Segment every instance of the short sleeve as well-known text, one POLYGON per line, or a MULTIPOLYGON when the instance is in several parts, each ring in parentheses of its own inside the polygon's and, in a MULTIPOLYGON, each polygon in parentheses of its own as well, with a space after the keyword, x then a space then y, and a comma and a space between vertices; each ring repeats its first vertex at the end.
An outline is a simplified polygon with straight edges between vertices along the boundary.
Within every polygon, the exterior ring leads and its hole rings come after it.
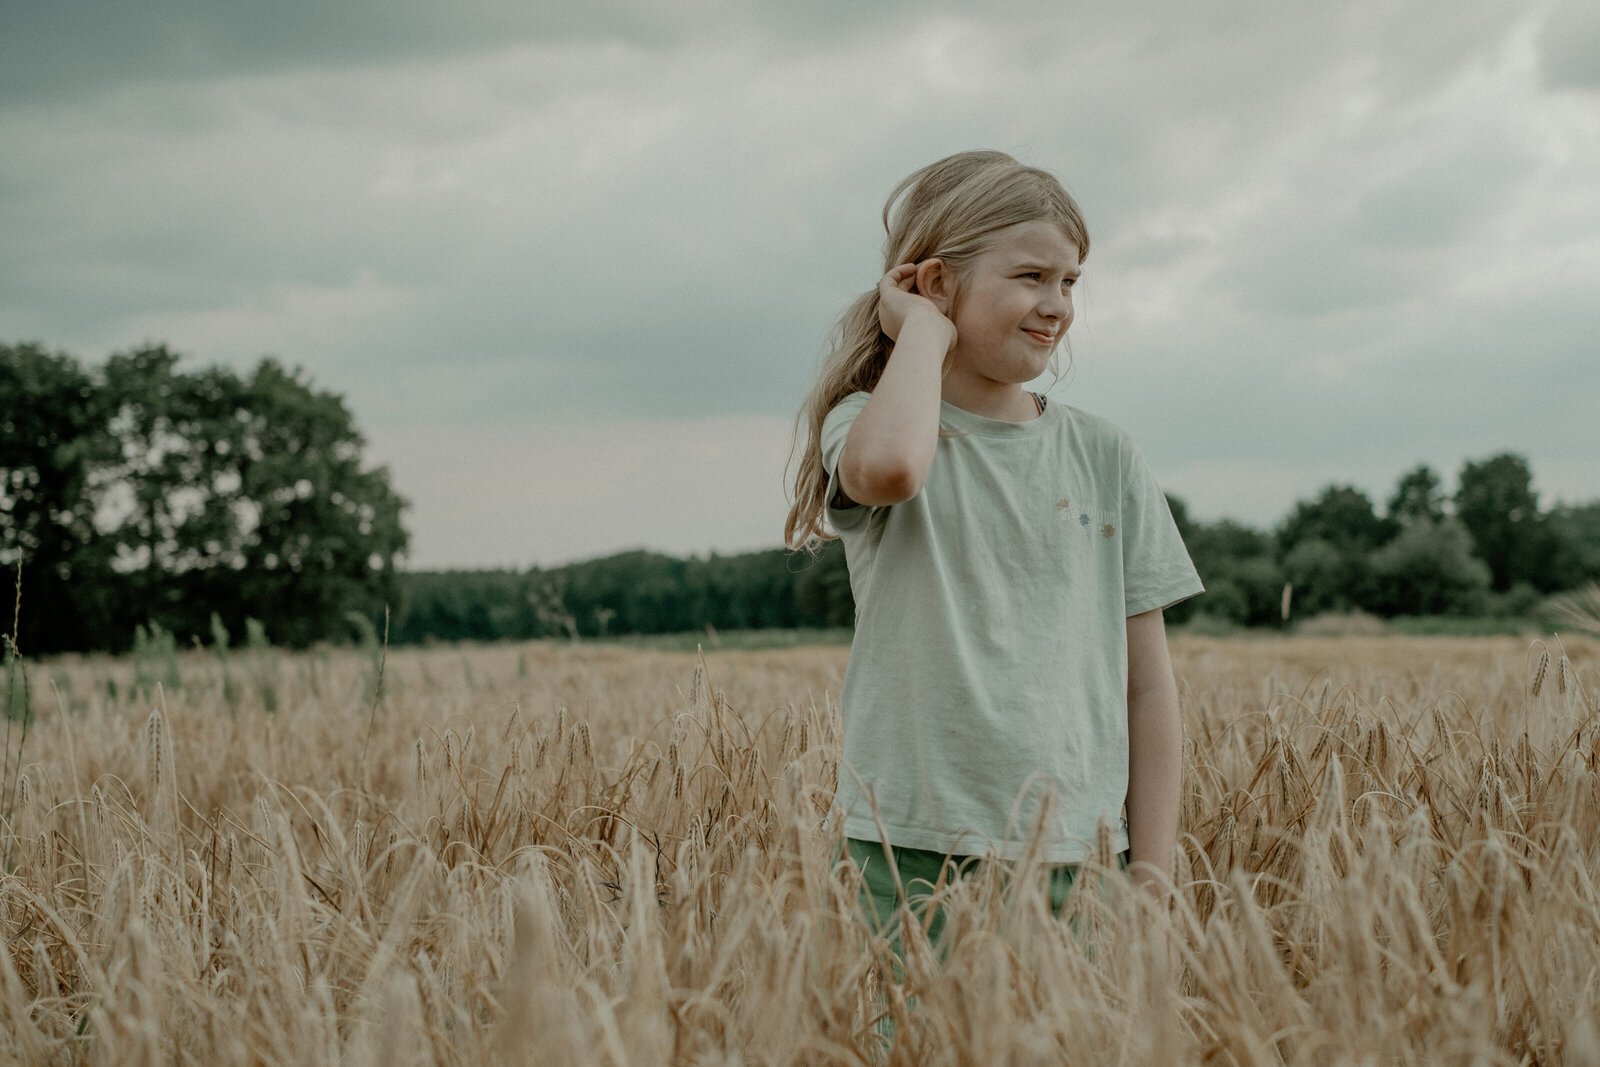
POLYGON ((857 392, 843 399, 829 412, 824 421, 821 436, 821 446, 823 465, 828 477, 826 492, 826 516, 835 529, 850 528, 863 521, 872 509, 859 505, 841 509, 833 506, 839 490, 837 465, 853 422, 864 407, 871 394, 864 392, 857 392))
POLYGON ((1159 608, 1165 608, 1204 591, 1203 585, 1190 559, 1166 500, 1146 462, 1130 440, 1125 440, 1122 509, 1124 586, 1126 616, 1132 616, 1159 608))

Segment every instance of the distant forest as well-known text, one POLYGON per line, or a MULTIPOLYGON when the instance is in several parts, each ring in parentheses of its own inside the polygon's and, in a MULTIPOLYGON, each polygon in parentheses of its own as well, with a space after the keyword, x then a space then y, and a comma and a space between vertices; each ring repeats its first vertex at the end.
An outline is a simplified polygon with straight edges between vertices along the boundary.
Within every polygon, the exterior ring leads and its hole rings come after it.
POLYGON ((776 549, 733 555, 683 559, 646 551, 633 551, 550 569, 413 572, 402 575, 405 603, 397 624, 391 624, 391 641, 524 639, 547 636, 584 637, 714 630, 852 626, 854 610, 842 548, 830 541, 817 557, 776 549))
MULTIPOLYGON (((1540 510, 1531 471, 1524 458, 1507 453, 1463 465, 1455 493, 1446 495, 1438 475, 1424 464, 1404 473, 1381 508, 1358 488, 1332 484, 1311 500, 1300 501, 1274 530, 1259 530, 1231 520, 1197 522, 1181 499, 1168 496, 1169 505, 1208 592, 1168 611, 1174 624, 1203 616, 1221 623, 1248 626, 1280 624, 1287 599, 1291 618, 1358 610, 1389 619, 1399 616, 1527 617, 1548 595, 1600 580, 1600 501, 1540 510)), ((402 576, 404 604, 390 638, 395 641, 521 639, 546 636, 589 637, 713 630, 850 626, 855 612, 841 547, 829 541, 817 557, 780 549, 699 559, 635 551, 544 570, 412 572, 402 576)))

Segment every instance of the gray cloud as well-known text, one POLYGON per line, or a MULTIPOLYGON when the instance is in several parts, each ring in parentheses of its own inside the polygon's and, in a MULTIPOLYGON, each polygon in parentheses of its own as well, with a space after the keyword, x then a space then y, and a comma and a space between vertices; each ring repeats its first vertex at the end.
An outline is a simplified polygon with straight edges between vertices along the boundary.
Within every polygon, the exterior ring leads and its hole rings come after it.
POLYGON ((268 5, 221 5, 200 0, 162 0, 132 5, 101 0, 61 5, 20 5, 8 12, 0 53, 0 98, 11 100, 79 99, 131 81, 196 81, 243 74, 439 60, 501 46, 509 40, 617 40, 640 44, 667 43, 689 31, 662 6, 593 0, 580 6, 553 0, 466 0, 450 5, 355 0, 333 5, 306 0, 286 0, 268 5))
POLYGON ((1543 26, 1540 41, 1545 78, 1550 86, 1560 88, 1600 89, 1600 10, 1582 0, 1565 0, 1556 5, 1543 26))
POLYGON ((1435 247, 1455 241, 1475 231, 1482 232, 1515 201, 1515 192, 1538 163, 1517 145, 1508 131, 1484 131, 1464 143, 1417 160, 1367 191, 1355 209, 1351 237, 1381 249, 1435 247))
MULTIPOLYGON (((299 1, 258 10, 186 3, 10 12, 0 54, 0 218, 0 339, 36 338, 91 358, 153 338, 205 361, 247 362, 272 351, 346 394, 376 440, 399 443, 410 425, 510 435, 585 412, 670 421, 683 441, 739 416, 787 426, 838 310, 877 280, 882 197, 910 169, 962 147, 996 146, 1061 174, 1085 208, 1095 240, 1073 344, 1077 365, 1057 395, 1122 420, 1206 515, 1208 497, 1273 516, 1341 462, 1382 482, 1420 457, 1452 470, 1458 458, 1511 446, 1554 463, 1600 398, 1581 383, 1600 269, 1599 149, 1590 135, 1600 99, 1582 91, 1586 5, 1566 6, 1546 21, 1514 4, 1227 5, 1199 21, 1176 5, 1129 4, 1098 11, 1033 3, 963 4, 639 4, 309 5, 299 1), (1260 479, 1254 497, 1233 482, 1260 479)), ((419 508, 462 506, 447 470, 396 469, 419 508)))

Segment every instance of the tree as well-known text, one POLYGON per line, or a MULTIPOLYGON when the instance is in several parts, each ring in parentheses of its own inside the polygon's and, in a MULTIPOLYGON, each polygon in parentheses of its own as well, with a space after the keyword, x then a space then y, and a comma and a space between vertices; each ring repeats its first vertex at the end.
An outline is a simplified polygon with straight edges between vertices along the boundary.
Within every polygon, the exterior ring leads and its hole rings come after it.
POLYGON ((1268 535, 1229 519, 1223 519, 1215 522, 1198 524, 1185 537, 1186 547, 1203 581, 1220 576, 1247 560, 1272 557, 1272 538, 1268 535))
POLYGON ((103 368, 101 392, 109 418, 107 427, 117 444, 116 457, 98 472, 103 530, 123 585, 123 609, 135 624, 155 620, 174 632, 199 633, 199 616, 215 608, 237 633, 243 621, 236 594, 208 587, 206 579, 220 569, 243 571, 243 531, 230 513, 242 493, 233 446, 239 421, 231 416, 244 406, 243 385, 231 371, 215 368, 186 374, 178 372, 179 355, 162 345, 113 355, 103 368))
POLYGON ((1165 493, 1165 499, 1170 513, 1181 537, 1186 543, 1197 525, 1190 516, 1186 501, 1170 493, 1165 493))
POLYGON ((158 345, 112 356, 97 374, 24 345, 0 350, 0 391, 8 390, 5 452, 0 457, 8 486, 5 552, 25 557, 24 605, 48 595, 60 613, 37 634, 40 650, 124 645, 135 624, 152 622, 181 635, 208 635, 213 611, 236 633, 250 617, 261 621, 274 640, 295 645, 347 633, 347 612, 376 616, 399 594, 394 561, 408 540, 399 520, 404 501, 390 489, 386 470, 362 468, 363 440, 340 396, 315 390, 303 374, 264 359, 247 379, 223 367, 181 372, 177 353, 158 345), (27 571, 53 567, 59 582, 29 586, 27 571))
POLYGON ((1230 572, 1228 577, 1244 595, 1247 608, 1245 623, 1252 626, 1271 625, 1281 619, 1282 594, 1285 581, 1283 570, 1269 557, 1259 556, 1239 562, 1230 572))
POLYGON ((1352 548, 1343 548, 1321 538, 1310 538, 1295 545, 1283 559, 1284 578, 1293 586, 1292 609, 1299 615, 1309 615, 1330 611, 1345 611, 1367 607, 1371 578, 1366 556, 1352 548))
POLYGON ((1284 575, 1278 564, 1268 556, 1257 556, 1238 560, 1216 575, 1203 577, 1207 589, 1204 595, 1186 603, 1198 603, 1203 614, 1247 626, 1274 625, 1280 618, 1284 575))
POLYGON ((223 409, 234 425, 227 444, 233 475, 222 479, 225 486, 238 482, 238 491, 226 497, 227 518, 217 520, 238 534, 245 580, 240 586, 245 609, 264 621, 279 620, 275 639, 299 645, 341 631, 346 611, 380 615, 384 604, 399 601, 395 563, 410 541, 400 519, 406 502, 390 487, 387 467, 364 468, 361 455, 365 442, 340 396, 314 390, 300 370, 288 371, 271 359, 262 361, 247 382, 242 404, 223 409))
POLYGON ((1551 567, 1552 579, 1559 589, 1573 589, 1590 582, 1600 582, 1600 500, 1583 504, 1558 504, 1544 516, 1557 547, 1555 563, 1551 567))
POLYGON ((1301 543, 1310 540, 1322 540, 1342 551, 1363 553, 1377 547, 1395 533, 1393 524, 1377 516, 1371 501, 1363 491, 1351 486, 1329 485, 1313 501, 1299 501, 1278 531, 1279 549, 1285 556, 1301 543))
POLYGON ((1505 591, 1520 579, 1547 591, 1556 585, 1550 565, 1556 546, 1541 517, 1529 467, 1525 458, 1511 453, 1503 453, 1482 461, 1463 464, 1454 503, 1456 515, 1470 533, 1478 556, 1489 566, 1495 591, 1505 591))
POLYGON ((1415 517, 1392 541, 1375 551, 1370 559, 1374 580, 1374 608, 1383 615, 1424 615, 1469 614, 1483 610, 1491 579, 1488 567, 1472 554, 1472 539, 1463 525, 1452 519, 1433 521, 1415 517))
POLYGON ((794 572, 794 592, 798 616, 803 624, 839 627, 853 626, 855 619, 855 608, 843 544, 835 540, 826 542, 813 560, 802 553, 792 554, 790 567, 794 572))
POLYGON ((1267 535, 1232 520, 1224 519, 1209 523, 1192 520, 1184 501, 1168 494, 1168 505, 1192 561, 1206 587, 1205 595, 1184 601, 1167 610, 1168 621, 1180 624, 1201 613, 1242 624, 1248 621, 1268 621, 1259 610, 1263 598, 1260 593, 1264 573, 1271 570, 1275 586, 1271 594, 1274 605, 1281 594, 1282 578, 1272 557, 1272 539, 1267 535), (1265 563, 1265 569, 1254 565, 1259 562, 1265 563))
POLYGON ((1367 607, 1372 584, 1367 555, 1390 539, 1398 528, 1394 522, 1378 516, 1367 494, 1352 486, 1329 485, 1312 501, 1299 501, 1278 530, 1278 547, 1286 577, 1294 587, 1293 608, 1302 615, 1367 607))
POLYGON ((1392 522, 1402 524, 1413 521, 1440 522, 1445 516, 1444 505, 1445 499, 1440 480, 1427 464, 1421 464, 1399 477, 1395 491, 1387 505, 1387 516, 1392 522))
POLYGON ((111 552, 96 537, 94 476, 115 454, 115 444, 107 430, 103 400, 91 375, 68 354, 48 352, 35 343, 0 347, 0 570, 0 586, 10 594, 0 597, 4 617, 0 631, 10 632, 15 617, 19 644, 28 652, 51 652, 88 645, 110 611, 111 552), (18 562, 21 566, 21 605, 13 600, 18 562))
POLYGON ((543 583, 535 583, 532 576, 512 570, 491 570, 487 571, 409 572, 403 576, 401 603, 392 620, 391 644, 411 643, 429 639, 449 641, 469 640, 524 639, 545 635, 557 628, 543 626, 537 610, 545 604, 543 583))

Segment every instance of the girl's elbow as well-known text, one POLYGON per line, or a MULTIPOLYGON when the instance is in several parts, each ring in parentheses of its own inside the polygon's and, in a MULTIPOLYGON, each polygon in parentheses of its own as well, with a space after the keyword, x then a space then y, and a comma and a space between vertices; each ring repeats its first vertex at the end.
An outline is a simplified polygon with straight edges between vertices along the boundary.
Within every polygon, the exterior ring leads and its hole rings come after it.
POLYGON ((920 493, 928 472, 907 460, 898 457, 871 463, 842 464, 840 474, 846 493, 857 503, 869 506, 884 506, 900 503, 910 499, 920 493))

